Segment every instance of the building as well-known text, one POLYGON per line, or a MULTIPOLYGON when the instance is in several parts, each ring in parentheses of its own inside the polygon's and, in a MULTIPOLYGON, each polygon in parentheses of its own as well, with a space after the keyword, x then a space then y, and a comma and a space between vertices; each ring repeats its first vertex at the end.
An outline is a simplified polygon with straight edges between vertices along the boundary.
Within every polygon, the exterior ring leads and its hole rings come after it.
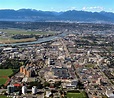
POLYGON ((14 92, 14 85, 9 85, 8 84, 7 89, 8 94, 10 94, 14 92))
POLYGON ((52 91, 46 91, 45 97, 48 98, 50 97, 52 93, 50 92, 52 91))
POLYGON ((109 90, 106 91, 106 96, 109 98, 114 98, 114 92, 113 92, 109 90))
POLYGON ((12 85, 14 85, 14 87, 21 87, 21 84, 17 83, 16 83, 12 85))
POLYGON ((22 73, 26 76, 28 77, 32 77, 32 74, 33 70, 31 68, 33 67, 25 66, 21 66, 20 69, 20 73, 22 73))
POLYGON ((38 87, 34 86, 32 88, 32 94, 36 94, 37 92, 37 88, 38 87))
POLYGON ((27 88, 28 87, 24 86, 22 88, 22 94, 24 94, 24 96, 27 92, 27 88))
POLYGON ((74 79, 75 80, 69 80, 69 82, 67 83, 63 83, 62 87, 63 85, 63 88, 67 88, 72 89, 76 88, 78 83, 78 80, 74 79))

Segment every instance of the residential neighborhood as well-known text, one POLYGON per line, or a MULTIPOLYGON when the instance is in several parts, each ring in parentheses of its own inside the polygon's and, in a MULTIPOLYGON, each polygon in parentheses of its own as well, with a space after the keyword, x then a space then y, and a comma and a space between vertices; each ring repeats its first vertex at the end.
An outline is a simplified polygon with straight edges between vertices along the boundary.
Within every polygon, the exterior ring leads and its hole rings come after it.
MULTIPOLYGON (((69 98, 68 95, 72 92, 80 94, 81 98, 113 98, 114 96, 113 92, 114 90, 114 74, 113 63, 114 65, 113 59, 112 59, 114 55, 113 46, 113 41, 114 35, 110 33, 108 34, 92 34, 88 33, 84 34, 74 33, 69 33, 68 34, 69 30, 66 35, 62 37, 59 37, 56 39, 45 42, 32 44, 21 45, 17 45, 13 46, 9 45, 1 46, 0 49, 0 71, 4 70, 4 74, 0 76, 2 80, 2 76, 7 81, 2 84, 0 84, 1 89, 0 92, 2 94, 10 97, 21 98, 69 98), (12 74, 8 76, 6 75, 5 74, 5 70, 8 71, 12 71, 12 74), (110 37, 111 34, 111 39, 109 39, 110 37)), ((76 97, 71 97, 74 98, 78 98, 76 97)))

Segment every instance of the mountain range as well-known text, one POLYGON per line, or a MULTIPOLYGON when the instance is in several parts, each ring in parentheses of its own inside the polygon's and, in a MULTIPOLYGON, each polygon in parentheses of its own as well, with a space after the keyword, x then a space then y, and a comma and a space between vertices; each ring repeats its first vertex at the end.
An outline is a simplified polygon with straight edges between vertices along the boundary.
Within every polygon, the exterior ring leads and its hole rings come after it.
POLYGON ((7 9, 3 10, 0 10, 0 20, 3 21, 66 21, 81 22, 99 22, 114 23, 114 13, 110 12, 104 12, 106 11, 98 12, 92 12, 82 11, 72 10, 61 12, 46 11, 42 11, 30 9, 24 9, 16 10, 7 9))

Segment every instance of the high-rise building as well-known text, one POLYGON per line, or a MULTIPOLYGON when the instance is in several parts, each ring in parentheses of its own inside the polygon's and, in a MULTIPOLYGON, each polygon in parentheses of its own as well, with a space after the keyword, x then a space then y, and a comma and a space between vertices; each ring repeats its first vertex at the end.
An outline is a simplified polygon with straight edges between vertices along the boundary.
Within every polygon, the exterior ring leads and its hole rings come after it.
POLYGON ((34 86, 32 88, 32 94, 36 94, 37 92, 37 88, 38 87, 34 86))
POLYGON ((27 88, 28 87, 24 86, 22 88, 22 94, 24 94, 24 96, 27 92, 27 88))

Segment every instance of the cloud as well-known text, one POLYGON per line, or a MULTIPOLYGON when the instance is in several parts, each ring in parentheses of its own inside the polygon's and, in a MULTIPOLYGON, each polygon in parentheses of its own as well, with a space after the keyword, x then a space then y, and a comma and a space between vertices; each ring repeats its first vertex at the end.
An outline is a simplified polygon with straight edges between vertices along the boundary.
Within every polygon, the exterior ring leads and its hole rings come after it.
POLYGON ((87 7, 83 7, 82 10, 87 10, 87 7))
POLYGON ((76 7, 72 7, 69 9, 76 10, 76 7))
POLYGON ((76 10, 78 8, 74 7, 71 7, 66 10, 76 10))
POLYGON ((109 11, 114 12, 114 9, 110 8, 109 7, 109 11))
POLYGON ((94 6, 92 7, 83 7, 82 10, 87 11, 102 11, 106 9, 103 7, 98 6, 94 6))

